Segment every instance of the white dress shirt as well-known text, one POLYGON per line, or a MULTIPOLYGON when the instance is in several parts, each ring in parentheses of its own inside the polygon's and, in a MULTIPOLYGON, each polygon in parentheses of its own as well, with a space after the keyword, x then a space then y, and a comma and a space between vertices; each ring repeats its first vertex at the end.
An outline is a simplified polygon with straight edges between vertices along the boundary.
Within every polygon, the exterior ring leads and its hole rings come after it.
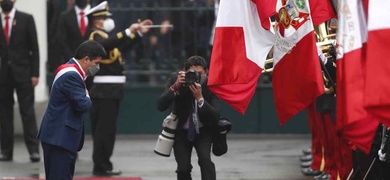
MULTIPOLYGON (((14 21, 15 14, 16 10, 17 9, 13 8, 8 15, 9 17, 9 29, 8 33, 9 31, 8 37, 11 38, 11 34, 12 28, 15 22, 14 21)), ((6 23, 5 18, 6 15, 2 12, 1 11, 1 16, 2 14, 1 18, 3 30, 4 30, 5 26, 6 23)))
MULTIPOLYGON (((80 16, 80 12, 84 12, 84 13, 88 11, 88 10, 92 7, 88 4, 83 10, 81 9, 77 6, 75 6, 75 10, 78 23, 79 29, 80 27, 80 22, 81 18, 80 16)), ((84 16, 84 21, 87 28, 88 25, 88 20, 87 16, 84 16)))

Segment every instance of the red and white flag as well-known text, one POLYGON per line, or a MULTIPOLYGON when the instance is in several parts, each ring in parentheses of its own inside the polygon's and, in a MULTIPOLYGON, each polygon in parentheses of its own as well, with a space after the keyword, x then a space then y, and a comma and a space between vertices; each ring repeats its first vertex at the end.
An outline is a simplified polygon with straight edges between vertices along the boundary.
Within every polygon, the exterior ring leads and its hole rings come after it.
POLYGON ((218 18, 216 24, 215 35, 209 73, 208 82, 209 89, 219 97, 239 112, 244 114, 251 100, 256 88, 258 80, 263 69, 266 58, 275 40, 273 33, 264 29, 261 25, 256 4, 250 0, 222 0, 219 7, 218 18))
POLYGON ((390 127, 390 66, 388 53, 390 49, 390 19, 389 21, 390 12, 388 8, 390 5, 390 1, 374 0, 370 0, 368 8, 368 31, 367 52, 366 75, 364 92, 365 96, 364 104, 369 113, 379 118, 382 122, 390 127))
POLYGON ((320 95, 324 93, 324 87, 316 44, 316 40, 314 34, 314 28, 311 20, 309 4, 307 0, 288 1, 282 0, 277 3, 278 15, 276 19, 275 35, 276 39, 273 56, 274 61, 273 78, 272 82, 273 86, 275 104, 279 120, 282 125, 288 120, 298 113, 306 108, 310 104, 320 95))
POLYGON ((367 39, 367 32, 366 17, 364 12, 362 0, 339 0, 338 14, 337 51, 337 81, 336 103, 337 129, 346 139, 367 153, 369 152, 375 132, 378 126, 378 121, 368 114, 363 105, 364 89, 364 85, 365 51, 365 47, 367 39))

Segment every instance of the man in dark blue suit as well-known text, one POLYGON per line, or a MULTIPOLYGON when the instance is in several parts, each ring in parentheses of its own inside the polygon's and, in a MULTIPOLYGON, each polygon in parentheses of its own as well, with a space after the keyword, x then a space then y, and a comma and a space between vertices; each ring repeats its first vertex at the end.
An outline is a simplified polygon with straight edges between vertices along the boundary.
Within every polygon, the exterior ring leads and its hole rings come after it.
POLYGON ((56 179, 63 179, 70 180, 73 178, 76 156, 77 151, 81 151, 84 141, 84 125, 83 116, 90 108, 92 104, 84 82, 87 76, 93 76, 99 69, 99 64, 102 57, 106 55, 104 48, 94 40, 90 40, 83 43, 76 49, 75 56, 66 63, 58 67, 56 71, 56 75, 53 83, 48 106, 44 115, 38 137, 41 141, 44 155, 44 160, 46 179, 51 180, 56 179))

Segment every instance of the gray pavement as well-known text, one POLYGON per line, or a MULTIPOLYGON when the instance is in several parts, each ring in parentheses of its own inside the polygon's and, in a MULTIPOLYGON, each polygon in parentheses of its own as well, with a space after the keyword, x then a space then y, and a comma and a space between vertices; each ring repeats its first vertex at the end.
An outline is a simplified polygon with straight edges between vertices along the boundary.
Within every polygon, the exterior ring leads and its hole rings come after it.
MULTIPOLYGON (((310 146, 309 136, 305 135, 240 135, 228 134, 228 141, 229 149, 228 153, 220 157, 213 156, 212 158, 216 166, 217 176, 217 180, 292 180, 309 179, 301 174, 299 164, 299 158, 302 148, 310 146)), ((144 180, 173 180, 176 176, 175 172, 176 164, 173 155, 168 158, 156 155, 153 150, 158 135, 127 135, 125 136, 118 136, 115 147, 112 159, 115 168, 120 168, 123 172, 120 177, 140 177, 144 180)), ((44 173, 43 162, 37 163, 31 163, 25 146, 22 137, 17 137, 15 146, 14 159, 12 162, 0 162, 0 178, 9 177, 21 178, 24 177, 44 177, 44 173)), ((80 177, 88 177, 92 176, 92 162, 91 158, 92 148, 92 141, 90 137, 86 137, 86 141, 76 164, 75 176, 80 177)), ((196 180, 200 179, 200 170, 197 164, 197 158, 195 152, 193 152, 192 163, 193 161, 193 179, 196 180)))
MULTIPOLYGON (((310 143, 310 135, 248 135, 228 134, 228 144, 229 148, 228 153, 220 157, 213 156, 212 159, 216 165, 217 177, 218 180, 304 180, 311 178, 301 175, 299 158, 303 148, 309 147, 310 143)), ((113 155, 111 159, 115 168, 121 169, 123 173, 120 177, 140 177, 144 180, 172 180, 176 179, 175 168, 176 170, 176 164, 172 153, 171 157, 163 157, 155 154, 153 151, 157 138, 158 134, 152 135, 118 135, 113 155)), ((0 162, 0 179, 7 177, 24 178, 37 177, 44 178, 44 171, 43 160, 39 163, 31 163, 21 133, 21 127, 17 103, 14 110, 15 118, 15 131, 16 135, 14 151, 14 158, 12 162, 0 162)), ((79 157, 76 163, 75 177, 91 177, 93 164, 91 157, 92 151, 92 141, 90 136, 86 136, 84 147, 79 153, 79 157)), ((195 151, 193 151, 192 161, 193 169, 193 180, 200 180, 200 172, 195 151)), ((47 103, 36 103, 37 121, 41 120, 47 103)))

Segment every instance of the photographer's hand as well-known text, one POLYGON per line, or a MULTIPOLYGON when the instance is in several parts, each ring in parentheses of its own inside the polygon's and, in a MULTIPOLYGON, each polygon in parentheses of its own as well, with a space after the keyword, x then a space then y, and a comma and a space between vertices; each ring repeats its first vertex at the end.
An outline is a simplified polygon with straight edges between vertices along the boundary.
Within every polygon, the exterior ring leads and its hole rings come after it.
POLYGON ((194 97, 197 101, 202 98, 202 89, 201 84, 195 82, 195 83, 189 86, 190 89, 194 97))
POLYGON ((182 84, 186 83, 185 78, 185 73, 184 71, 180 71, 178 74, 177 79, 175 83, 176 88, 180 88, 182 85, 182 84))

